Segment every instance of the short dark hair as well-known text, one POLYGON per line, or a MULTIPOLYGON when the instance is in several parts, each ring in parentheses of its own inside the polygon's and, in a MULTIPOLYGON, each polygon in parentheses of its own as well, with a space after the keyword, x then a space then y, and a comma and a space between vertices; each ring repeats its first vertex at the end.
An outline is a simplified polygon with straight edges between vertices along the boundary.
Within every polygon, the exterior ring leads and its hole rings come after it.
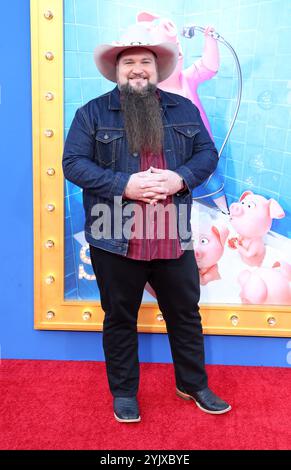
MULTIPOLYGON (((117 64, 120 58, 123 53, 130 49, 131 48, 127 49, 126 49, 122 51, 117 55, 116 60, 116 64, 117 64)), ((154 55, 155 59, 157 59, 157 56, 155 52, 149 49, 145 46, 142 46, 142 48, 146 49, 154 55)), ((138 46, 132 46, 132 48, 136 47, 140 47, 138 46)))

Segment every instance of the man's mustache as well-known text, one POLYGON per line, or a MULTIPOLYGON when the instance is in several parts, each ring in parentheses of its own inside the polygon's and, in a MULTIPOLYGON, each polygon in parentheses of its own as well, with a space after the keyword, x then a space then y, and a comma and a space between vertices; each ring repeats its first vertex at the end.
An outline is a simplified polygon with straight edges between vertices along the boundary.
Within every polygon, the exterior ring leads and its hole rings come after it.
POLYGON ((133 74, 128 77, 129 79, 134 78, 148 78, 148 76, 143 74, 133 74))
POLYGON ((129 79, 128 79, 127 83, 121 86, 120 88, 120 92, 123 97, 125 100, 130 99, 135 99, 133 98, 139 99, 144 98, 150 95, 155 95, 157 87, 149 82, 143 88, 139 89, 135 87, 133 87, 129 79))

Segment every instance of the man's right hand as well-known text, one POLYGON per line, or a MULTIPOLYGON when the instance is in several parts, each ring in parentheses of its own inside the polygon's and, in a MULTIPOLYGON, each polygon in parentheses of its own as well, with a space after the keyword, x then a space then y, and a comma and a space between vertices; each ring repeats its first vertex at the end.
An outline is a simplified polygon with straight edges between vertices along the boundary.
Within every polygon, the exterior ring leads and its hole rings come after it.
POLYGON ((151 173, 151 169, 147 169, 149 170, 132 174, 129 179, 128 183, 125 189, 124 196, 125 198, 133 200, 138 200, 143 201, 150 204, 157 204, 158 200, 162 200, 166 199, 168 191, 164 186, 164 182, 166 179, 163 175, 159 175, 151 173), (150 198, 148 197, 144 197, 143 195, 145 191, 144 186, 145 182, 152 180, 154 177, 155 183, 155 190, 150 198))

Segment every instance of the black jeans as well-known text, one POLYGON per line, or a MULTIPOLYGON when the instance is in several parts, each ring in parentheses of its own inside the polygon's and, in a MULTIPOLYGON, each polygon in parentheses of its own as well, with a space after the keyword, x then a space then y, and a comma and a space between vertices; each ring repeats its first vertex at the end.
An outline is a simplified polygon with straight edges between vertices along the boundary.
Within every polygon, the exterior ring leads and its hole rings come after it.
POLYGON ((133 396, 137 394, 139 382, 138 339, 137 330, 137 316, 146 282, 150 283, 156 293, 158 304, 165 320, 170 343, 175 373, 176 385, 188 392, 200 390, 207 386, 207 376, 205 371, 204 354, 204 344, 198 304, 200 296, 199 274, 193 251, 187 251, 178 259, 143 261, 133 260, 95 247, 90 244, 90 253, 92 264, 100 291, 101 305, 105 313, 103 328, 103 346, 105 355, 107 375, 112 396, 133 396))

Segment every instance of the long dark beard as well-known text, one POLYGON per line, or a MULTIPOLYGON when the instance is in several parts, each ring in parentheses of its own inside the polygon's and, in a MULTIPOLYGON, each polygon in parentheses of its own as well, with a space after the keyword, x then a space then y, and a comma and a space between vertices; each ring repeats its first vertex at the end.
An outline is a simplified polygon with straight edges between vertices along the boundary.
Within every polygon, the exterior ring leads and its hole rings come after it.
POLYGON ((144 88, 137 90, 133 88, 129 83, 120 87, 121 99, 121 104, 124 115, 125 129, 130 153, 139 152, 144 152, 161 153, 163 142, 163 127, 160 106, 158 97, 156 93, 156 86, 151 84, 144 88))

